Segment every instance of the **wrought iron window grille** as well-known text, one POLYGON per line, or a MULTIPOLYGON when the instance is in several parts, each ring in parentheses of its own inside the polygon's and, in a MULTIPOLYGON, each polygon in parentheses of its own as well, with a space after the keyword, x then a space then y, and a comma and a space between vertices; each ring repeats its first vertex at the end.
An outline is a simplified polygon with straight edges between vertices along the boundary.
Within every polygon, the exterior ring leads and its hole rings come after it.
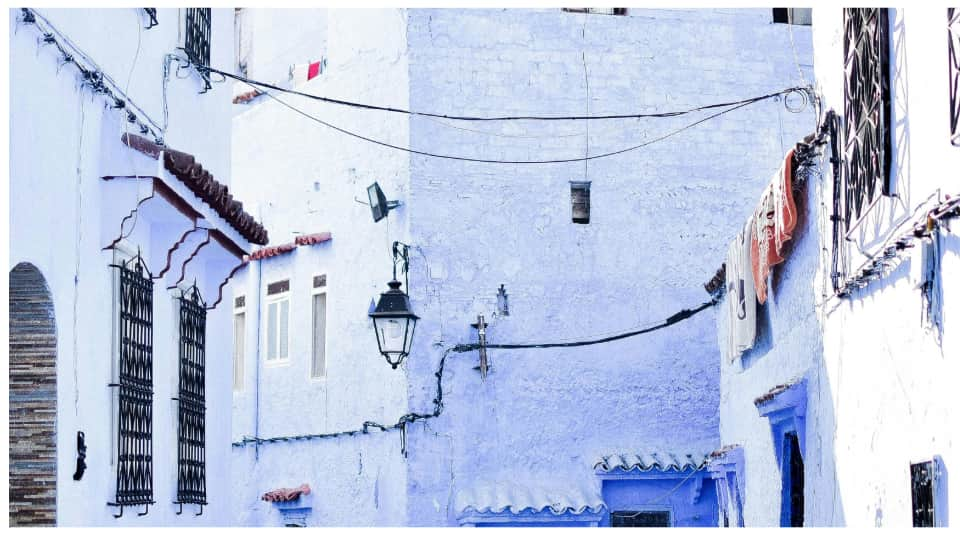
POLYGON ((200 93, 205 92, 211 88, 209 72, 202 68, 209 67, 211 44, 211 8, 186 8, 185 19, 185 28, 184 49, 191 64, 198 68, 198 72, 204 82, 204 90, 200 93))
POLYGON ((119 382, 109 385, 119 389, 119 418, 115 500, 107 504, 121 508, 116 518, 122 517, 124 506, 144 505, 144 512, 137 515, 146 515, 153 501, 153 447, 152 443, 153 353, 153 283, 150 272, 139 253, 138 255, 113 267, 119 272, 119 382))
POLYGON ((933 486, 934 478, 932 461, 910 464, 911 482, 912 514, 914 527, 933 527, 935 514, 934 503, 934 491, 933 486))
POLYGON ((893 195, 890 167, 891 163, 889 25, 887 8, 846 8, 844 12, 844 57, 845 79, 844 83, 843 156, 844 205, 842 218, 847 232, 851 227, 851 220, 859 220, 881 192, 885 196, 893 195))
POLYGON ((955 146, 960 146, 960 8, 948 8, 947 12, 948 18, 948 49, 949 71, 950 122, 951 144, 955 146))
POLYGON ((195 504, 200 506, 200 510, 196 515, 203 515, 203 506, 207 504, 206 491, 205 446, 205 343, 206 308, 195 283, 190 289, 181 293, 179 315, 180 338, 179 351, 178 426, 177 496, 175 503, 181 505, 177 515, 182 514, 184 504, 195 504))
POLYGON ((157 12, 156 8, 142 8, 144 12, 145 12, 149 19, 148 23, 149 25, 145 29, 149 30, 158 25, 157 12))

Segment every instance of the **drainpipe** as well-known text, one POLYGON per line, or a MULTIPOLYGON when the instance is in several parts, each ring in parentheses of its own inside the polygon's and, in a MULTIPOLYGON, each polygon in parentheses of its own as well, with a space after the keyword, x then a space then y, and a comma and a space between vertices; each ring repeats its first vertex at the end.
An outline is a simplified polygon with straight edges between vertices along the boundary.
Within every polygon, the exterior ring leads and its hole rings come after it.
POLYGON ((255 443, 255 461, 259 461, 259 430, 260 408, 260 365, 261 343, 260 331, 261 317, 261 299, 260 292, 262 284, 262 259, 257 261, 257 276, 256 297, 257 301, 256 316, 256 350, 255 363, 256 367, 255 372, 255 423, 254 436, 257 440, 255 443))

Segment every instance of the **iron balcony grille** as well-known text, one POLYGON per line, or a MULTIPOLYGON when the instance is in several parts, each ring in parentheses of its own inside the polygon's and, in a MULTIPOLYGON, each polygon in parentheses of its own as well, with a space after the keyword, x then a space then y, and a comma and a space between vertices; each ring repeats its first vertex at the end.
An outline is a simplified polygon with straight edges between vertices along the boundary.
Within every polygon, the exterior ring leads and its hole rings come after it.
POLYGON ((933 480, 933 465, 930 461, 910 465, 913 527, 933 527, 935 514, 934 505, 933 480))
POLYGON ((950 122, 951 143, 956 146, 960 146, 960 8, 948 8, 948 48, 949 70, 950 122))
POLYGON ((124 506, 153 504, 152 420, 153 283, 140 255, 117 266, 119 273, 119 385, 119 418, 116 490, 114 506, 124 506))
POLYGON ((891 195, 890 162, 891 157, 888 13, 887 8, 846 8, 844 12, 844 110, 843 133, 844 137, 843 168, 845 185, 843 218, 846 230, 850 231, 851 219, 858 219, 878 194, 891 195))
MULTIPOLYGON (((193 65, 206 67, 210 64, 211 22, 211 8, 186 8, 184 48, 189 60, 193 65)), ((211 88, 208 72, 202 70, 198 72, 204 80, 205 90, 211 88)))
POLYGON ((206 493, 205 449, 205 336, 206 308, 195 285, 181 296, 179 315, 180 333, 179 358, 178 428, 177 503, 202 505, 207 504, 206 493))

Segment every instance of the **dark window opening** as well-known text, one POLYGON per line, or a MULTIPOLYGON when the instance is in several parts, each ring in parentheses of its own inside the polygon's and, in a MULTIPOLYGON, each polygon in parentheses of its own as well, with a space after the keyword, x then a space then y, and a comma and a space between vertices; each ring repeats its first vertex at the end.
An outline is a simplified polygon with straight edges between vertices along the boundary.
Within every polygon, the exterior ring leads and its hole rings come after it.
POLYGON ((241 308, 245 307, 245 296, 239 296, 235 298, 235 308, 241 308))
POLYGON ((670 511, 616 511, 611 514, 611 527, 670 527, 670 511))
POLYGON ((889 26, 887 8, 844 8, 844 63, 846 78, 844 82, 843 157, 844 204, 842 210, 842 218, 848 232, 881 193, 887 197, 893 194, 890 171, 891 153, 890 115, 889 26))
POLYGON ((327 281, 327 277, 325 273, 321 275, 317 275, 313 277, 313 288, 319 288, 326 287, 327 281))
POLYGON ((195 285, 180 298, 180 322, 178 420, 177 503, 207 505, 206 492, 205 449, 205 333, 206 309, 195 285))
POLYGON ((781 517, 781 526, 788 527, 802 527, 804 516, 804 465, 799 445, 799 440, 796 432, 789 432, 784 435, 783 446, 781 517))
POLYGON ((811 26, 812 22, 812 8, 772 8, 774 23, 811 26))
POLYGON ((572 222, 580 224, 589 224, 590 220, 590 182, 571 182, 572 222))
POLYGON ((933 465, 932 461, 910 464, 911 482, 913 527, 933 527, 935 515, 933 476, 933 465))
POLYGON ((789 23, 788 14, 788 8, 773 8, 773 23, 789 23))
POLYGON ((116 266, 119 273, 119 383, 115 385, 119 388, 118 452, 117 457, 115 502, 109 503, 114 506, 145 505, 153 504, 152 418, 153 286, 150 274, 141 258, 138 256, 116 266))
MULTIPOLYGON (((211 37, 211 8, 186 8, 184 49, 190 62, 196 66, 208 67, 210 63, 211 37)), ((211 88, 208 73, 201 71, 199 72, 205 83, 205 89, 211 88)))
POLYGON ((281 293, 286 292, 290 290, 290 284, 289 280, 280 281, 268 284, 267 289, 267 294, 272 295, 281 293))

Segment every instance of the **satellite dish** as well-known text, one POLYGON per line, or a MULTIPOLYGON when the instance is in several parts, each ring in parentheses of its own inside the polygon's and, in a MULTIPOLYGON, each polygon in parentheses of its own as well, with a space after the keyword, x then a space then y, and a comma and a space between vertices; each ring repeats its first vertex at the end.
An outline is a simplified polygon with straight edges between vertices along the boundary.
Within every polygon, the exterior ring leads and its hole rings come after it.
POLYGON ((397 208, 402 204, 397 200, 387 200, 385 195, 377 182, 367 188, 368 199, 374 222, 378 222, 387 216, 390 210, 397 208))

